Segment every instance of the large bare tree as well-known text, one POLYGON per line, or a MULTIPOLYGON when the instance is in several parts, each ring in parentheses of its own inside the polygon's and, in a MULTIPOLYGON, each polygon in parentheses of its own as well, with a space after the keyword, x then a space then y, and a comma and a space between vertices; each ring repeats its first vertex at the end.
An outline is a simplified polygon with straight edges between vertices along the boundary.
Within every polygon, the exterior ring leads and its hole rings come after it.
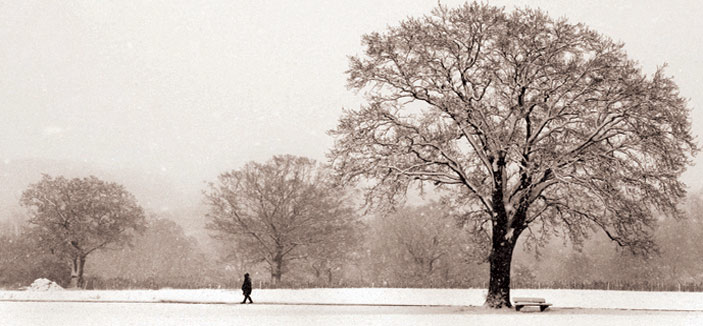
POLYGON ((237 242, 238 246, 253 262, 262 261, 269 267, 273 281, 278 283, 291 262, 301 259, 309 259, 317 253, 322 253, 326 251, 314 249, 319 246, 337 246, 336 242, 343 241, 347 238, 346 234, 358 226, 358 218, 348 204, 344 189, 333 184, 328 172, 314 161, 306 158, 286 155, 274 157, 265 163, 250 162, 240 169, 224 173, 219 176, 217 183, 213 183, 205 194, 206 201, 210 206, 208 228, 216 232, 216 236, 225 240, 237 242))
POLYGON ((39 238, 39 245, 70 261, 71 271, 70 287, 82 286, 84 269, 87 256, 97 250, 112 247, 118 247, 129 242, 136 232, 141 232, 146 224, 143 210, 138 204, 133 195, 126 191, 122 185, 103 181, 95 177, 67 179, 61 176, 55 178, 45 174, 39 183, 30 185, 22 194, 21 204, 29 209, 30 213, 29 223, 33 225, 33 234, 39 238))
POLYGON ((453 9, 441 6, 425 17, 407 19, 397 26, 363 36, 364 54, 352 57, 348 74, 349 88, 364 92, 367 104, 356 110, 347 110, 332 134, 337 140, 329 156, 346 183, 366 179, 370 203, 399 199, 414 182, 436 185, 462 210, 467 222, 490 246, 490 280, 486 305, 497 308, 510 305, 510 268, 513 250, 523 231, 530 238, 539 238, 558 231, 577 241, 598 228, 620 245, 642 252, 655 249, 651 236, 655 213, 676 217, 681 215, 677 205, 686 192, 678 178, 697 149, 690 132, 689 110, 674 81, 660 68, 647 77, 619 44, 585 26, 552 19, 539 10, 521 9, 510 12, 485 4, 472 3, 453 9))

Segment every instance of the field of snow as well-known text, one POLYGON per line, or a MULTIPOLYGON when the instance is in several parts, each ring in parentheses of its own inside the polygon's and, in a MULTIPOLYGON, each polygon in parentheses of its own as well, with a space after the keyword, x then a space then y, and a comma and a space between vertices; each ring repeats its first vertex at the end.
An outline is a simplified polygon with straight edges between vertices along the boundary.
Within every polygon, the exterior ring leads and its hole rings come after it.
MULTIPOLYGON (((256 303, 297 304, 337 304, 402 305, 481 306, 484 301, 486 289, 406 289, 384 288, 342 288, 340 289, 255 289, 252 297, 256 303)), ((644 309, 649 310, 703 311, 703 293, 695 292, 653 292, 585 290, 537 289, 512 289, 512 297, 543 297, 556 308, 644 309)), ((238 303, 242 298, 241 291, 237 290, 200 289, 196 290, 163 289, 161 290, 114 290, 110 291, 96 290, 79 291, 73 290, 51 291, 0 291, 0 301, 91 301, 114 302, 162 302, 205 303, 238 303)))
POLYGON ((368 289, 255 289, 253 293, 254 305, 240 305, 241 292, 237 290, 171 290, 77 291, 71 290, 49 291, 0 291, 0 325, 242 325, 246 324, 273 325, 420 325, 491 324, 517 321, 525 325, 703 325, 703 293, 679 292, 653 292, 578 290, 513 290, 513 296, 543 297, 554 306, 544 312, 527 308, 520 312, 506 309, 498 311, 482 308, 485 290, 473 289, 393 289, 372 288, 368 289))

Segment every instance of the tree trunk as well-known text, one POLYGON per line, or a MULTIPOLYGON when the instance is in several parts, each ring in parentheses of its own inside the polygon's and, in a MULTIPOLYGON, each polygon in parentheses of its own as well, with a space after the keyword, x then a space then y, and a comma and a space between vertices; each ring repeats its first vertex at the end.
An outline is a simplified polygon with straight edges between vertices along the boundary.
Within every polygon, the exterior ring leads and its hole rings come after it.
POLYGON ((86 258, 85 256, 76 256, 78 257, 73 257, 72 261, 71 270, 71 278, 69 286, 71 288, 77 288, 82 286, 84 282, 83 277, 86 258))
POLYGON ((513 242, 504 239, 498 243, 494 240, 492 251, 490 258, 490 277, 488 293, 486 299, 486 305, 492 308, 512 307, 510 300, 510 286, 511 264, 514 246, 513 242))
POLYGON ((86 258, 85 256, 81 256, 79 260, 78 278, 77 282, 77 286, 79 287, 83 287, 84 285, 84 268, 86 260, 86 258))
POLYGON ((78 259, 79 258, 75 257, 72 259, 71 272, 71 277, 69 287, 72 288, 77 288, 78 286, 78 273, 79 275, 78 268, 78 259))
POLYGON ((510 227, 508 216, 504 205, 503 194, 503 175, 505 164, 505 152, 499 152, 497 158, 496 164, 497 168, 494 172, 494 190, 492 196, 492 202, 494 214, 495 214, 492 226, 492 247, 489 259, 490 267, 490 276, 488 293, 486 299, 485 305, 492 308, 512 307, 510 300, 510 286, 511 264, 514 246, 517 238, 517 234, 513 234, 515 230, 510 227))
POLYGON ((317 268, 314 263, 312 266, 312 267, 315 273, 316 280, 317 278, 318 280, 321 276, 321 272, 320 268, 317 268))
POLYGON ((281 254, 277 254, 274 258, 273 260, 273 264, 271 272, 272 281, 273 281, 275 285, 280 283, 283 271, 283 258, 281 254))

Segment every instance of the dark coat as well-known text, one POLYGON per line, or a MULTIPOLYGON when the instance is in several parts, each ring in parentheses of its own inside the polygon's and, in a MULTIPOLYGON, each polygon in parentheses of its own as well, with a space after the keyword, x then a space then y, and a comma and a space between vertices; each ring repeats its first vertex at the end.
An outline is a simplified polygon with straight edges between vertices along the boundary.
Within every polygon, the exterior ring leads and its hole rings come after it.
POLYGON ((251 294, 252 290, 252 287, 251 280, 249 277, 245 277, 245 279, 242 286, 242 290, 246 295, 251 294))

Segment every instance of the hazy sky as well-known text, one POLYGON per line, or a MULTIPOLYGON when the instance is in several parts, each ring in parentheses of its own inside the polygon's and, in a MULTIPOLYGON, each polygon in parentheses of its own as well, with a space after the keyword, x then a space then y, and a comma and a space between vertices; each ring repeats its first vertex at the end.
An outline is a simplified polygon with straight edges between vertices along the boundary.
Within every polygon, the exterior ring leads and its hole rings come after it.
MULTIPOLYGON (((198 185, 204 180, 213 180, 218 173, 238 167, 250 160, 266 160, 275 154, 290 153, 322 160, 332 142, 325 132, 334 127, 343 107, 358 108, 361 98, 345 88, 347 56, 361 53, 360 39, 363 34, 384 29, 406 17, 429 13, 437 1, 195 1, 60 1, 0 0, 0 162, 25 158, 43 158, 81 161, 107 168, 134 168, 164 173, 185 184, 198 185)), ((488 3, 511 8, 515 5, 541 7, 554 17, 565 16, 572 22, 582 22, 604 34, 625 43, 629 56, 639 61, 647 73, 664 63, 693 108, 693 130, 699 139, 703 126, 703 33, 703 2, 695 1, 492 1, 488 3)), ((694 189, 703 186, 703 158, 683 176, 694 189)), ((443 5, 456 6, 464 1, 442 1, 443 5)))

